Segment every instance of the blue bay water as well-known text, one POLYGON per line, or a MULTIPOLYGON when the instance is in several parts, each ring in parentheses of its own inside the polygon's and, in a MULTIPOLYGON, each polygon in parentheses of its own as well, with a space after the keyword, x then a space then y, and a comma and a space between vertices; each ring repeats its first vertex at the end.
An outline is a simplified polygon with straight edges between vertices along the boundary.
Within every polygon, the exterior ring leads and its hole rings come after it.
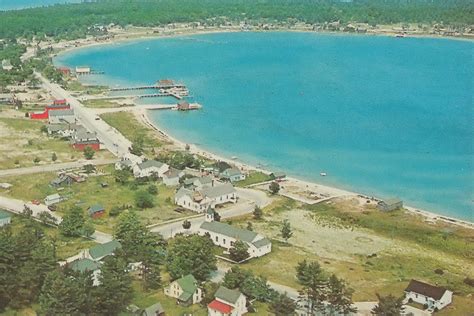
POLYGON ((72 66, 85 64, 106 72, 105 76, 89 77, 91 81, 116 85, 150 84, 161 78, 170 78, 184 82, 189 88, 195 101, 205 106, 201 111, 182 113, 172 111, 151 113, 152 119, 173 136, 229 157, 237 156, 243 161, 255 164, 260 163, 273 170, 283 170, 294 176, 382 197, 399 196, 411 205, 455 217, 473 221, 474 182, 473 177, 474 158, 473 55, 473 42, 422 38, 397 39, 388 37, 319 35, 310 33, 223 33, 138 41, 84 49, 58 56, 55 62, 72 66), (320 177, 319 172, 328 172, 328 177, 320 177))

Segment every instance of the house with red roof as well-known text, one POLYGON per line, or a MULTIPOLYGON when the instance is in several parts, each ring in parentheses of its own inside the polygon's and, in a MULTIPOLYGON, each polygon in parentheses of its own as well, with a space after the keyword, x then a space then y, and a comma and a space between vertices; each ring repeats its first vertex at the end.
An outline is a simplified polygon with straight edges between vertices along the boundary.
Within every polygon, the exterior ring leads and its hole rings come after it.
POLYGON ((215 298, 212 302, 208 304, 208 316, 238 316, 243 315, 247 312, 246 301, 246 297, 240 291, 236 290, 232 290, 227 288, 221 285, 215 294, 215 298))

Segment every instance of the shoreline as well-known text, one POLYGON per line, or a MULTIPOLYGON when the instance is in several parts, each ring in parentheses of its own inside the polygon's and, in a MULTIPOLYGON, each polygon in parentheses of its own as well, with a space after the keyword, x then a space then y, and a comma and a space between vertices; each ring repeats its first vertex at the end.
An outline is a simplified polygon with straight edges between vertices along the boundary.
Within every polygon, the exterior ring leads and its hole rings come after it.
MULTIPOLYGON (((188 144, 172 136, 161 128, 149 118, 149 110, 143 109, 137 109, 136 115, 140 122, 146 126, 154 130, 170 141, 175 145, 183 150, 185 150, 186 145, 189 145, 189 151, 190 153, 199 155, 212 160, 223 161, 236 166, 241 169, 248 171, 252 170, 262 172, 266 174, 272 173, 271 171, 246 163, 227 158, 204 149, 194 144, 188 144)), ((331 198, 344 197, 359 197, 380 199, 376 197, 370 197, 365 194, 355 192, 334 187, 321 184, 313 181, 308 181, 286 176, 286 180, 293 182, 307 188, 316 188, 320 191, 324 191, 326 194, 330 194, 331 198)), ((430 222, 442 221, 442 222, 470 229, 474 229, 474 223, 464 220, 435 213, 415 207, 404 205, 403 208, 413 214, 420 215, 430 222)))
MULTIPOLYGON (((202 30, 194 29, 184 29, 167 34, 159 33, 133 34, 125 35, 125 38, 114 38, 110 40, 99 42, 91 42, 88 38, 81 46, 81 41, 77 46, 69 47, 59 47, 60 51, 56 53, 53 59, 61 55, 82 49, 87 49, 93 47, 157 39, 176 38, 195 35, 200 35, 222 33, 239 33, 244 31, 237 29, 206 29, 202 30)), ((460 226, 474 230, 474 222, 470 222, 466 220, 435 213, 415 207, 404 205, 404 209, 414 214, 420 215, 430 222, 439 221, 460 226)), ((242 162, 236 161, 208 151, 193 144, 189 144, 191 153, 200 155, 208 159, 224 161, 237 166, 242 169, 259 171, 269 175, 270 171, 263 168, 242 162)), ((303 180, 292 177, 287 177, 286 179, 307 188, 311 187, 321 189, 335 197, 351 196, 358 197, 362 196, 372 198, 364 194, 325 185, 312 181, 303 180)), ((385 32, 354 33, 340 32, 326 32, 306 30, 288 29, 278 29, 276 30, 263 31, 256 30, 251 32, 262 33, 277 32, 313 33, 317 35, 344 36, 377 36, 394 37, 398 32, 389 33, 385 32)), ((180 148, 185 149, 186 143, 175 138, 161 128, 155 123, 151 121, 148 115, 148 111, 144 109, 140 109, 135 113, 142 123, 159 133, 180 148)), ((407 35, 407 38, 424 38, 467 41, 473 42, 474 39, 444 36, 439 36, 428 34, 407 35)), ((70 42, 59 42, 63 45, 70 42)), ((378 197, 373 198, 380 200, 378 197)))

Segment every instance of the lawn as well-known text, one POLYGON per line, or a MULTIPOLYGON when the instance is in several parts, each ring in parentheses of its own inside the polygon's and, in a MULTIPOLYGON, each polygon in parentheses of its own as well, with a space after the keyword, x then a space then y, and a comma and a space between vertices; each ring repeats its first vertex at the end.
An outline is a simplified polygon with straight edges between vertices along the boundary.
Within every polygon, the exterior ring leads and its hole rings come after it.
POLYGON ((116 102, 111 101, 107 100, 87 100, 82 103, 87 107, 94 108, 117 108, 123 106, 129 106, 131 105, 127 104, 122 105, 116 102))
POLYGON ((135 140, 139 138, 143 139, 144 146, 145 151, 149 156, 153 156, 152 152, 155 148, 163 146, 163 142, 160 140, 155 131, 145 126, 140 122, 136 118, 133 113, 125 112, 117 112, 115 113, 105 113, 100 116, 104 121, 110 125, 115 128, 127 138, 133 142, 135 140))
MULTIPOLYGON (((83 153, 73 149, 67 141, 47 136, 46 134, 41 132, 41 128, 46 122, 21 118, 0 118, 0 136, 2 140, 0 147, 0 169, 7 169, 21 167, 27 167, 37 165, 54 163, 52 160, 52 154, 55 153, 57 157, 56 163, 74 161, 80 159, 84 159, 83 153), (33 162, 36 157, 40 160, 38 163, 33 162)), ((109 152, 104 150, 95 154, 95 158, 108 158, 112 157, 109 152)))
POLYGON ((49 186, 49 182, 56 177, 55 173, 42 173, 38 174, 9 177, 2 178, 1 182, 7 182, 13 185, 11 189, 7 190, 0 190, 0 194, 28 201, 34 199, 43 200, 46 195, 52 194, 58 192, 69 200, 59 203, 57 213, 62 216, 66 210, 74 205, 80 206, 84 211, 91 205, 98 203, 102 204, 106 208, 106 213, 103 218, 93 220, 96 229, 105 232, 111 233, 118 218, 109 215, 110 209, 115 206, 129 205, 137 211, 144 224, 148 225, 174 219, 190 216, 196 214, 190 211, 186 211, 179 213, 175 211, 176 207, 173 202, 174 198, 175 188, 165 186, 160 182, 152 182, 138 186, 131 177, 129 183, 125 185, 116 182, 112 174, 114 166, 110 165, 101 167, 102 171, 106 174, 98 176, 90 176, 84 183, 74 183, 70 186, 57 190, 49 186), (140 190, 146 190, 150 184, 156 185, 158 189, 158 194, 154 196, 154 207, 142 210, 136 209, 134 200, 136 192, 140 190), (102 188, 101 183, 107 183, 108 187, 102 188))
POLYGON ((108 86, 88 85, 84 85, 80 82, 77 80, 69 80, 66 85, 66 89, 70 91, 73 91, 84 92, 91 95, 98 94, 100 94, 108 90, 108 86))
POLYGON ((272 180, 270 176, 262 172, 256 171, 251 171, 249 175, 247 176, 245 180, 239 181, 235 183, 235 186, 240 187, 245 187, 250 185, 264 182, 272 180))

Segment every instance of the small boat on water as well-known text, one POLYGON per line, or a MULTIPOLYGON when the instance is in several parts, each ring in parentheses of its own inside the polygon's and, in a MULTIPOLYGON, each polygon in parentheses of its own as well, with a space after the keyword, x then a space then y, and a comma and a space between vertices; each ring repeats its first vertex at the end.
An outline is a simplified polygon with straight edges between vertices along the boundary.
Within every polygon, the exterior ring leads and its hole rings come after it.
POLYGON ((232 160, 236 160, 239 158, 236 156, 232 156, 231 158, 232 160))
POLYGON ((327 176, 327 173, 326 172, 322 172, 321 171, 320 176, 324 176, 322 177, 327 176))

